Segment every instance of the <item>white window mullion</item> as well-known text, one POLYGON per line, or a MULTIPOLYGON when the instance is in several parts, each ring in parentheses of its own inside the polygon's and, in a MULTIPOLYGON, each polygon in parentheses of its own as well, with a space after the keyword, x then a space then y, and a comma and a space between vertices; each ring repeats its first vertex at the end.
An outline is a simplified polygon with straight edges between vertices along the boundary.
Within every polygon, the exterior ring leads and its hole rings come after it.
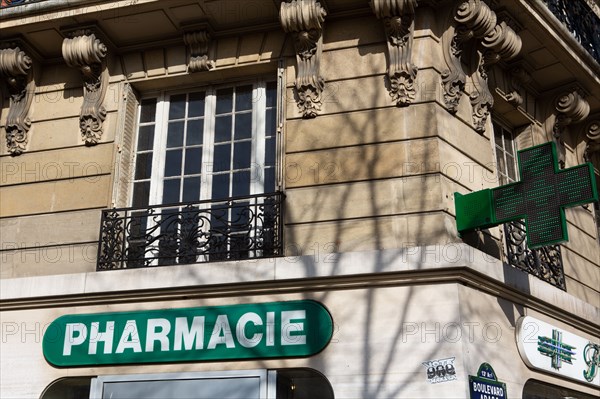
POLYGON ((152 173, 149 200, 149 204, 154 205, 162 203, 163 184, 165 164, 167 135, 163 133, 166 132, 168 128, 168 108, 169 104, 165 96, 161 94, 157 100, 156 123, 155 127, 153 151, 154 155, 152 165, 152 173))
POLYGON ((252 132, 253 130, 252 143, 252 149, 251 168, 256 168, 257 170, 251 172, 251 181, 250 194, 260 194, 264 193, 265 161, 265 138, 266 122, 265 118, 266 100, 266 86, 265 82, 259 82, 254 88, 253 97, 257 100, 253 102, 252 132))
POLYGON ((215 90, 206 90, 205 101, 204 131, 203 134, 203 151, 202 156, 203 162, 202 169, 200 197, 201 200, 206 200, 212 198, 212 175, 214 168, 214 142, 215 124, 216 102, 216 95, 215 90))

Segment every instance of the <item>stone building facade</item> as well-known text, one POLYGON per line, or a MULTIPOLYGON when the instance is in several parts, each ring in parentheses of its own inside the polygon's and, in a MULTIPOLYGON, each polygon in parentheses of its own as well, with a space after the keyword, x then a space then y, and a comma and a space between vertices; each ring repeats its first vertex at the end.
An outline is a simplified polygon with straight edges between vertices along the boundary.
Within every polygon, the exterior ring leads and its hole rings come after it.
POLYGON ((132 0, 2 1, 0 12, 1 133, 7 138, 0 148, 0 292, 1 310, 0 395, 7 398, 112 397, 403 398, 522 397, 526 398, 591 397, 599 396, 600 278, 599 203, 566 209, 569 242, 536 250, 528 250, 522 222, 459 234, 456 227, 455 193, 462 194, 519 181, 517 150, 554 141, 561 169, 591 162, 597 181, 600 168, 600 13, 597 1, 519 0, 132 0), (119 321, 126 316, 140 324, 159 319, 173 323, 139 330, 142 339, 157 341, 144 348, 119 321), (528 345, 543 347, 546 337, 557 345, 573 345, 574 358, 553 349, 539 363, 528 354, 528 345), (298 347, 323 331, 327 343, 317 350, 290 354, 285 347, 298 347), (314 325, 311 312, 317 306, 331 317, 324 325, 314 325), (195 315, 206 315, 205 339, 191 326, 195 315), (177 354, 176 334, 185 340, 187 357, 177 354), (228 324, 208 323, 209 315, 223 315, 228 324), (269 351, 271 333, 281 349, 269 351), (175 316, 187 324, 177 331, 175 316), (211 345, 225 354, 209 355, 211 345), (168 357, 152 359, 154 349, 168 357), (67 358, 81 349, 79 361, 67 358), (65 364, 51 357, 55 349, 65 364))

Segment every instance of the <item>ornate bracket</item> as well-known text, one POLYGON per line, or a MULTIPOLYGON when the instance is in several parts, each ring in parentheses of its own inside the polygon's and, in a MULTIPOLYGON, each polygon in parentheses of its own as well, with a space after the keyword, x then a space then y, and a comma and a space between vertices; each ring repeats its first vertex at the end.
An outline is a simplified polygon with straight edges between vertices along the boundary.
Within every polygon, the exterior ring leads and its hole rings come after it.
POLYGON ((189 73, 204 71, 208 71, 215 68, 215 62, 209 58, 208 51, 209 53, 210 34, 208 30, 199 30, 201 31, 186 32, 184 35, 184 41, 187 46, 189 51, 188 70, 189 73))
POLYGON ((304 118, 312 118, 316 116, 322 105, 322 99, 321 95, 324 88, 324 82, 319 73, 320 60, 322 52, 322 36, 324 19, 327 13, 317 0, 292 0, 281 4, 280 15, 280 21, 285 32, 292 33, 296 50, 297 68, 295 87, 298 98, 298 106, 304 118))
POLYGON ((416 87, 415 82, 418 69, 411 61, 411 56, 413 40, 415 7, 417 7, 417 0, 372 0, 370 4, 373 11, 378 19, 382 19, 387 38, 388 56, 388 68, 387 72, 390 84, 389 91, 392 98, 398 106, 406 106, 414 101, 416 94, 416 87))
POLYGON ((5 127, 6 133, 6 140, 9 153, 14 156, 19 155, 26 150, 31 122, 28 116, 35 92, 35 82, 33 76, 33 63, 32 58, 15 43, 10 43, 0 49, 0 75, 6 79, 10 96, 10 106, 5 127))
POLYGON ((559 162, 562 168, 565 166, 565 149, 563 140, 561 136, 566 126, 582 121, 588 116, 590 109, 589 103, 584 98, 582 91, 578 87, 561 93, 555 100, 554 105, 557 113, 555 121, 552 127, 553 138, 557 144, 557 148, 559 153, 559 162))
POLYGON ((477 68, 473 78, 474 88, 469 95, 473 110, 473 119, 476 131, 483 134, 489 112, 493 104, 493 98, 489 90, 487 73, 489 66, 501 60, 507 60, 514 57, 519 53, 521 46, 521 40, 515 32, 505 22, 497 23, 497 15, 481 0, 467 0, 459 4, 455 9, 453 16, 453 25, 442 37, 445 58, 448 69, 442 73, 442 81, 444 92, 444 101, 449 112, 453 113, 457 111, 460 98, 465 89, 466 75, 462 68, 461 59, 464 43, 474 38, 479 48, 474 47, 472 57, 477 60, 477 68))
POLYGON ((476 131, 482 134, 485 130, 487 119, 494 102, 493 97, 489 89, 488 80, 488 71, 490 66, 502 60, 507 60, 515 57, 519 52, 521 48, 521 39, 504 21, 494 26, 492 31, 485 35, 481 41, 482 51, 480 51, 478 68, 473 78, 474 82, 474 89, 470 94, 470 98, 473 109, 473 120, 476 131))
POLYGON ((600 120, 596 119, 591 121, 586 127, 585 130, 587 142, 584 154, 584 160, 587 162, 592 162, 592 159, 595 154, 600 154, 600 120))
POLYGON ((106 45, 96 37, 95 33, 89 29, 81 29, 68 33, 62 44, 62 54, 68 66, 80 69, 83 79, 84 100, 80 116, 80 126, 82 137, 86 145, 96 145, 100 140, 103 132, 102 125, 107 113, 103 105, 108 83, 108 72, 106 66, 106 56, 108 51, 106 45))

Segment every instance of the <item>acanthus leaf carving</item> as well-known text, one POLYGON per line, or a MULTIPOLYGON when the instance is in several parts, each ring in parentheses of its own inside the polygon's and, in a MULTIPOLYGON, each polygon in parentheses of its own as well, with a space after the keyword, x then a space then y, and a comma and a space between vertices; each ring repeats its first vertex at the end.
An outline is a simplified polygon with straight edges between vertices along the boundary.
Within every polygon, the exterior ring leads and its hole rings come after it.
POLYGON ((80 29, 69 33, 62 43, 62 54, 68 66, 80 69, 83 80, 84 99, 80 115, 80 128, 82 137, 86 145, 94 145, 99 142, 103 133, 103 125, 107 112, 103 105, 108 83, 108 72, 106 66, 107 47, 96 35, 91 29, 80 29))
POLYGON ((406 106, 412 103, 416 96, 416 86, 415 82, 418 69, 412 62, 411 57, 413 40, 415 7, 417 7, 417 0, 372 0, 370 4, 373 11, 378 19, 382 19, 387 39, 388 55, 388 64, 387 73, 390 84, 389 91, 392 98, 398 106, 406 106))
POLYGON ((189 73, 211 70, 215 68, 215 61, 210 59, 209 54, 209 47, 211 36, 208 30, 197 30, 199 31, 187 32, 184 35, 184 41, 187 46, 189 51, 188 70, 189 73))
POLYGON ((488 71, 490 66, 502 60, 507 60, 513 58, 519 53, 521 46, 521 41, 518 35, 503 21, 492 28, 481 41, 481 46, 484 50, 477 50, 473 57, 479 57, 479 64, 476 72, 473 77, 474 89, 470 94, 470 99, 473 110, 473 121, 476 131, 480 133, 484 133, 487 120, 494 103, 493 97, 489 89, 488 80, 488 71))
POLYGON ((35 90, 35 82, 33 76, 33 63, 32 58, 15 43, 8 43, 0 49, 0 73, 6 80, 10 97, 10 105, 5 126, 7 147, 10 154, 14 156, 19 155, 25 151, 28 141, 28 133, 31 127, 31 122, 29 114, 35 90))
POLYGON ((462 68, 461 61, 464 43, 469 40, 474 39, 479 47, 474 46, 471 56, 471 60, 475 60, 476 67, 473 79, 473 90, 468 93, 473 110, 472 114, 475 130, 480 133, 484 132, 487 119, 493 103, 493 97, 489 90, 488 83, 488 67, 501 60, 507 60, 516 56, 521 49, 521 41, 518 35, 504 22, 498 23, 496 14, 482 0, 467 0, 459 4, 454 10, 452 25, 442 37, 445 58, 448 69, 442 72, 442 83, 444 91, 444 101, 449 112, 456 113, 461 95, 465 91, 466 75, 462 68))
POLYGON ((298 106, 304 118, 315 118, 322 106, 322 94, 324 87, 324 81, 320 74, 320 60, 322 52, 322 39, 324 19, 327 14, 325 10, 317 0, 292 0, 281 4, 280 19, 284 31, 292 34, 296 52, 297 67, 295 87, 298 98, 298 106))

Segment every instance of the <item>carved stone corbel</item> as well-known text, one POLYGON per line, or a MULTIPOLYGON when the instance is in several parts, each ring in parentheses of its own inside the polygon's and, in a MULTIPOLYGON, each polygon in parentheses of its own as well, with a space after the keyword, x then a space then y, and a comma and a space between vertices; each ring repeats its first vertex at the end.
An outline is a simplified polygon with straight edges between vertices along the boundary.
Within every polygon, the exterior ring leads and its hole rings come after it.
POLYGON ((476 131, 480 133, 484 133, 487 119, 494 102, 493 97, 489 89, 488 82, 488 71, 490 66, 502 60, 508 60, 515 57, 519 52, 521 48, 521 39, 505 22, 501 22, 485 35, 481 41, 482 51, 478 51, 479 63, 477 70, 473 77, 474 89, 470 94, 470 99, 473 110, 473 121, 476 131))
POLYGON ((485 36, 492 32, 496 24, 496 15, 487 5, 479 0, 469 0, 461 3, 456 7, 452 15, 452 26, 442 35, 443 52, 447 67, 442 73, 442 81, 445 105, 449 112, 456 113, 458 108, 460 98, 465 89, 466 79, 466 75, 462 69, 461 60, 463 43, 475 37, 480 38, 485 36))
POLYGON ((592 162, 592 159, 595 154, 600 154, 600 120, 596 119, 587 124, 585 130, 587 141, 586 147, 584 153, 584 160, 587 162, 592 162))
POLYGON ((193 72, 208 71, 215 68, 215 64, 214 60, 211 60, 209 56, 209 45, 211 36, 208 30, 197 30, 199 31, 187 32, 184 35, 184 41, 188 48, 189 53, 188 66, 188 72, 193 73, 193 72))
POLYGON ((107 46, 100 40, 91 29, 82 29, 68 33, 62 44, 62 54, 68 66, 80 69, 83 79, 84 100, 80 115, 80 130, 86 145, 95 145, 100 141, 103 131, 103 125, 107 112, 103 105, 108 83, 108 72, 106 65, 107 46))
POLYGON ((556 112, 556 117, 552 129, 553 138, 557 145, 560 166, 565 167, 565 151, 563 138, 561 137, 564 131, 564 128, 574 123, 582 121, 588 116, 590 109, 589 103, 585 99, 580 89, 574 88, 560 94, 555 100, 554 104, 556 112))
POLYGON ((509 78, 510 82, 508 90, 512 90, 506 94, 506 99, 509 103, 515 107, 521 106, 524 104, 524 100, 520 93, 521 91, 525 91, 525 87, 532 79, 531 75, 527 68, 523 65, 519 65, 512 68, 509 73, 509 78))
POLYGON ((284 31, 293 35, 294 43, 296 52, 297 66, 295 87, 298 98, 298 106, 304 118, 314 118, 322 107, 322 99, 321 95, 324 88, 324 82, 319 72, 322 49, 322 37, 324 20, 327 13, 317 0, 292 0, 281 4, 280 19, 284 31))
POLYGON ((35 92, 35 82, 33 76, 33 63, 32 58, 15 43, 7 44, 0 48, 0 75, 6 80, 10 97, 10 101, 9 110, 5 126, 7 147, 10 154, 14 156, 19 155, 25 151, 28 141, 28 135, 31 125, 29 114, 30 109, 35 92))
POLYGON ((413 40, 415 7, 417 7, 417 0, 372 0, 370 4, 373 11, 378 19, 382 19, 387 38, 388 56, 388 65, 387 72, 390 84, 389 91, 392 98, 398 106, 406 106, 413 102, 416 96, 416 87, 415 82, 418 69, 411 61, 411 56, 413 40))

